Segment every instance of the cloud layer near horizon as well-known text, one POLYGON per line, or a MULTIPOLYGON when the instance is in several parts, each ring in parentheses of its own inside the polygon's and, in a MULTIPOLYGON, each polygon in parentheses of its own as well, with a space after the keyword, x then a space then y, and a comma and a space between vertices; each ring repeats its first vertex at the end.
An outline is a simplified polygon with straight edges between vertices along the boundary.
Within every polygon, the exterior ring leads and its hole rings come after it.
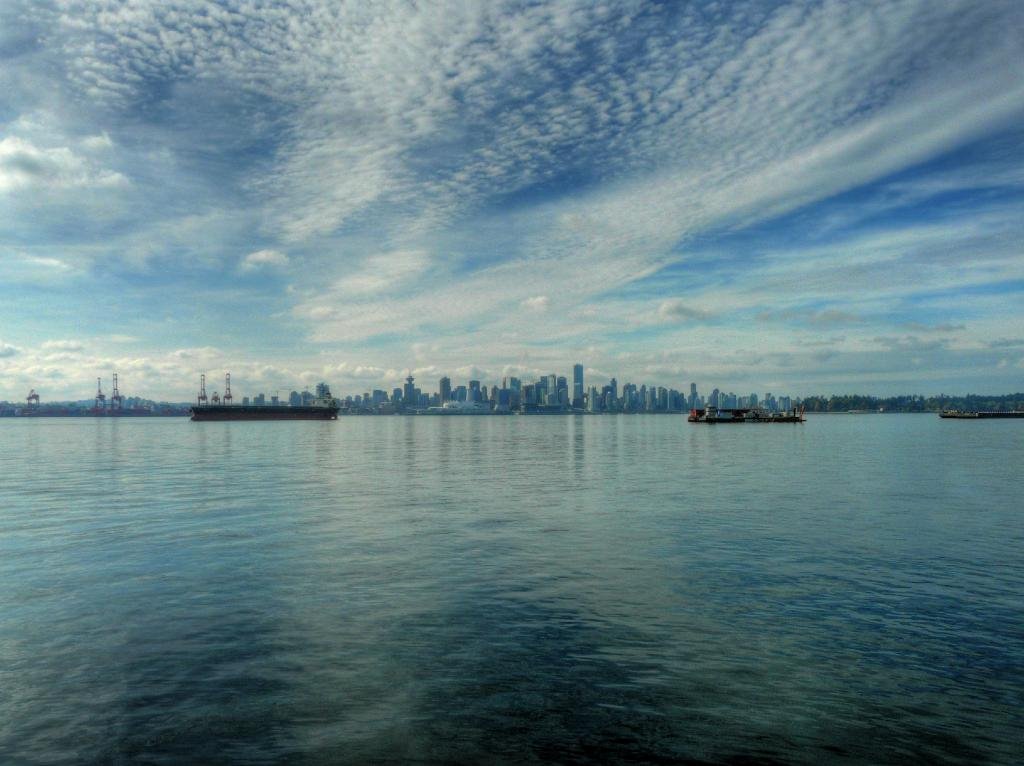
POLYGON ((832 2, 689 4, 557 2, 542 4, 267 2, 65 2, 6 5, 0 25, 0 309, 0 396, 21 399, 31 386, 62 396, 87 396, 95 376, 116 368, 148 396, 188 396, 198 370, 230 369, 242 386, 289 389, 325 376, 344 392, 390 384, 410 368, 427 377, 471 369, 490 380, 511 369, 533 375, 584 361, 593 375, 683 387, 692 379, 726 388, 888 392, 1018 388, 1024 366, 1024 130, 1024 79, 1019 66, 1024 13, 1017 3, 832 2))

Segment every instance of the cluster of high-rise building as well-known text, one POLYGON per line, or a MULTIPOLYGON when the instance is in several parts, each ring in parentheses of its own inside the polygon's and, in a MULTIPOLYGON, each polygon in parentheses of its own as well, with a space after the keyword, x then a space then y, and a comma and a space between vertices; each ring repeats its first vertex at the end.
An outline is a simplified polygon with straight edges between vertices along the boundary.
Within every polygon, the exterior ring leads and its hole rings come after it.
POLYGON ((251 397, 245 395, 242 400, 242 406, 276 406, 284 404, 292 406, 311 406, 316 400, 330 398, 331 394, 328 384, 321 382, 316 385, 315 393, 307 390, 300 392, 294 390, 289 393, 286 401, 281 401, 280 394, 273 394, 268 398, 263 392, 251 397))
POLYGON ((690 383, 689 393, 661 386, 627 383, 620 385, 615 378, 600 387, 585 385, 583 364, 575 364, 570 379, 553 373, 528 382, 518 377, 503 377, 500 386, 495 383, 489 386, 478 379, 454 386, 450 376, 440 378, 436 392, 429 392, 416 385, 415 377, 408 375, 403 386, 391 390, 375 389, 340 400, 342 410, 350 413, 387 414, 402 412, 437 414, 468 412, 518 412, 542 414, 572 412, 605 413, 626 412, 681 413, 707 406, 723 408, 759 408, 771 411, 788 411, 794 404, 789 396, 774 397, 771 393, 740 395, 715 388, 706 398, 698 392, 696 383, 690 383))

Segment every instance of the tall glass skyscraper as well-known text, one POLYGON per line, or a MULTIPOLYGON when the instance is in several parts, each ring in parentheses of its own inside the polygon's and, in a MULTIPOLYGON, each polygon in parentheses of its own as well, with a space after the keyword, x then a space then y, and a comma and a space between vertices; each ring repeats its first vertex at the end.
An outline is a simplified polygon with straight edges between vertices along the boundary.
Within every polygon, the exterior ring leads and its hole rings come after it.
POLYGON ((584 397, 583 364, 575 364, 573 367, 573 384, 572 401, 574 407, 581 407, 584 397))

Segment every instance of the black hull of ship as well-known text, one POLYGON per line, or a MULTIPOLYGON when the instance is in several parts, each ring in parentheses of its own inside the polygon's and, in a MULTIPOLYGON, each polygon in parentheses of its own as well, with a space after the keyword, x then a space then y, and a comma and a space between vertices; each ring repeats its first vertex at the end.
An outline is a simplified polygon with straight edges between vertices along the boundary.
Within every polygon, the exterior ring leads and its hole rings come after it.
POLYGON ((198 405, 191 408, 191 421, 260 421, 283 420, 337 420, 338 407, 306 406, 279 406, 211 405, 198 405))

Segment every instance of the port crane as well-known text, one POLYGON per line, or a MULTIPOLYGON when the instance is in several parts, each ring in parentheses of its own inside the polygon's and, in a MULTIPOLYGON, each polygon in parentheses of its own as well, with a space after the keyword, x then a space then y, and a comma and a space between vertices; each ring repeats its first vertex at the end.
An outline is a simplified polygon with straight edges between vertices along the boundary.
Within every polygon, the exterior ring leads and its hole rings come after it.
POLYGON ((123 396, 119 393, 118 384, 118 377, 117 373, 113 373, 113 386, 112 393, 110 397, 110 409, 112 410, 116 409, 121 410, 123 406, 123 396))
POLYGON ((231 381, 231 377, 229 371, 225 376, 225 391, 222 400, 223 404, 228 405, 232 404, 231 381))
POLYGON ((205 382, 205 374, 201 374, 201 384, 199 393, 197 399, 197 404, 202 405, 207 404, 209 400, 206 393, 205 382))
POLYGON ((106 396, 102 391, 101 382, 101 378, 97 377, 97 392, 95 398, 95 410, 103 410, 106 406, 106 396))
POLYGON ((27 403, 29 407, 38 407, 40 403, 40 398, 39 394, 34 390, 36 389, 31 389, 29 394, 27 397, 27 403))

